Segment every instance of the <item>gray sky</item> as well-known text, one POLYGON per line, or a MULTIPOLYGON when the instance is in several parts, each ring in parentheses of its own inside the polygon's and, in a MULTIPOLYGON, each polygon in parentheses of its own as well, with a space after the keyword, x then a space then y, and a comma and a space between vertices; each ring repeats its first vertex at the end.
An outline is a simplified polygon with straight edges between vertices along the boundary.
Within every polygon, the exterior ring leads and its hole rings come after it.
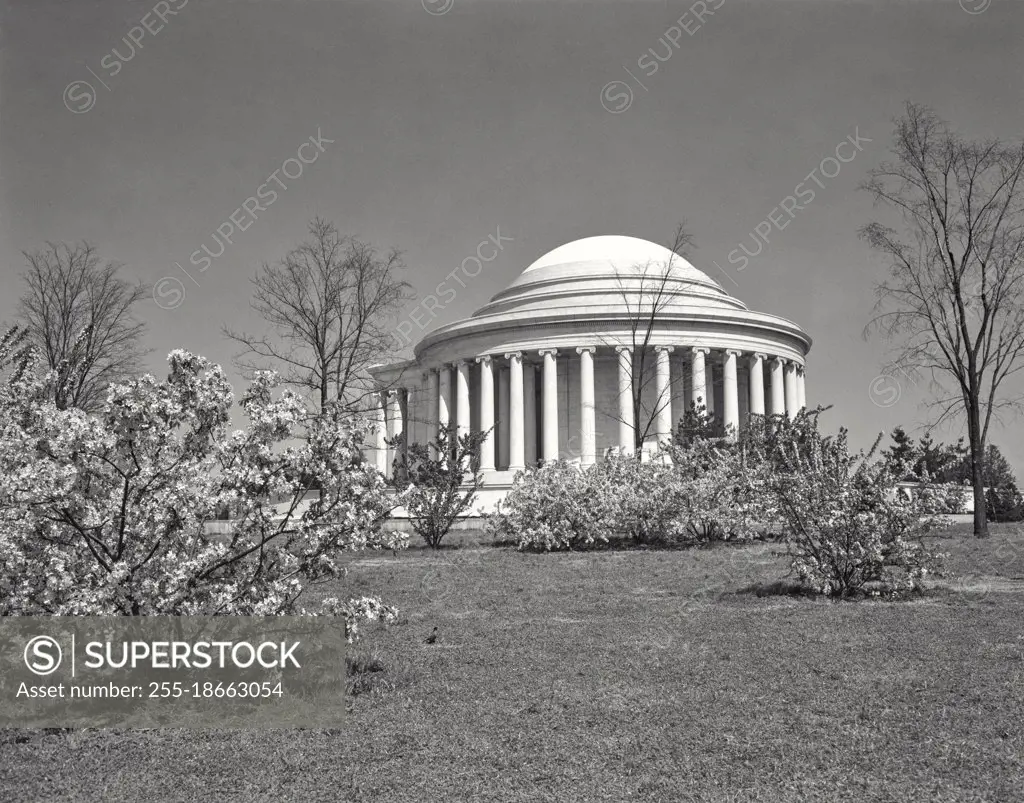
MULTIPOLYGON (((543 253, 573 238, 622 233, 665 243, 685 216, 698 243, 693 261, 751 307, 798 321, 816 340, 808 362, 808 402, 834 404, 827 426, 847 425, 858 446, 899 422, 912 429, 926 420, 924 386, 872 382, 886 363, 886 344, 860 338, 883 267, 855 234, 872 216, 871 199, 855 186, 888 149, 893 119, 907 99, 931 105, 965 135, 1019 138, 1024 128, 1021 75, 1024 4, 1010 0, 875 1, 711 0, 701 3, 468 0, 102 0, 6 0, 0 30, 3 40, 0 104, 0 259, 0 320, 11 320, 25 250, 52 240, 89 239, 107 257, 126 263, 126 275, 161 286, 165 307, 185 293, 173 310, 146 303, 155 372, 171 348, 186 347, 227 365, 233 352, 219 327, 257 327, 248 310, 248 278, 261 260, 275 260, 305 237, 306 221, 318 214, 377 246, 402 248, 420 298, 498 230, 512 239, 431 323, 429 329, 468 315, 543 253), (754 230, 802 181, 816 197, 768 233, 769 244, 739 272, 737 247, 756 251, 754 230), (245 231, 233 231, 228 217, 264 184, 278 196, 253 219, 243 210, 235 215, 245 231), (320 131, 322 152, 307 145, 299 178, 269 177, 320 131), (216 255, 218 225, 234 242, 202 272, 189 259, 204 244, 216 255), (858 131, 862 150, 842 149, 846 164, 822 162, 858 131)), ((1009 432, 995 432, 994 439, 1024 469, 1024 442, 1009 432)))

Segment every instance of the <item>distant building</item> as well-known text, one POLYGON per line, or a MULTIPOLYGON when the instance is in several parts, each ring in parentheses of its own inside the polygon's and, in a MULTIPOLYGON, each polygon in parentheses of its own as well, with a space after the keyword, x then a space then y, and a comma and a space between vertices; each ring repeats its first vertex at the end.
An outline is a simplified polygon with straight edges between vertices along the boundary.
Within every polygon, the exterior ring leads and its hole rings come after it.
POLYGON ((414 359, 370 369, 381 388, 380 426, 374 452, 380 469, 389 471, 396 452, 385 444, 385 432, 406 443, 430 441, 442 421, 457 426, 459 432, 495 430, 483 447, 481 457, 485 485, 480 504, 487 509, 505 495, 517 470, 559 457, 591 465, 610 449, 634 450, 633 387, 642 387, 641 408, 652 424, 645 451, 665 440, 691 402, 703 403, 735 431, 748 413, 793 415, 806 404, 805 373, 811 338, 796 324, 777 316, 753 311, 688 261, 657 244, 626 236, 597 236, 564 244, 531 263, 516 280, 470 317, 431 332, 414 347, 414 359), (658 309, 646 341, 645 376, 637 376, 640 343, 648 331, 646 318, 655 304, 658 309))
MULTIPOLYGON (((913 499, 921 483, 913 480, 904 480, 896 484, 896 492, 902 495, 908 500, 913 499)), ((974 504, 973 487, 969 485, 959 486, 963 496, 964 507, 963 512, 966 514, 973 514, 974 510, 974 504)))

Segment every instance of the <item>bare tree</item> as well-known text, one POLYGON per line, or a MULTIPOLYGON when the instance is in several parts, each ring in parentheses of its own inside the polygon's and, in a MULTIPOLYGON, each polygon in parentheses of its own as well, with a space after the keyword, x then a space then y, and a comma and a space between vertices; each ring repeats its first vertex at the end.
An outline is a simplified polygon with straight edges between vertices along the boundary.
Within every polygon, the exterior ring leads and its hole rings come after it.
POLYGON ((901 217, 900 231, 872 221, 860 231, 864 239, 889 260, 889 277, 877 287, 878 305, 866 332, 877 331, 896 343, 896 364, 903 370, 924 372, 932 379, 939 422, 958 414, 965 416, 970 448, 974 507, 974 535, 987 535, 984 486, 984 454, 991 421, 1002 411, 1019 408, 1021 399, 1008 394, 1007 380, 1024 366, 1020 359, 1024 346, 1024 208, 1021 179, 1024 175, 1024 143, 1008 145, 997 140, 971 141, 956 135, 928 107, 907 103, 905 115, 896 122, 893 158, 872 171, 864 187, 901 217))
POLYGON ((55 402, 60 409, 75 407, 94 413, 102 407, 108 386, 137 372, 145 351, 140 345, 146 326, 133 317, 133 307, 148 294, 143 284, 132 284, 118 276, 121 264, 101 260, 91 245, 83 242, 75 245, 48 243, 44 249, 23 253, 29 263, 23 279, 28 287, 19 302, 19 315, 28 330, 30 340, 48 367, 56 372, 55 402))
MULTIPOLYGON (((632 403, 633 419, 630 423, 634 434, 634 453, 639 456, 646 440, 652 432, 660 414, 671 402, 671 383, 666 393, 650 401, 652 393, 647 388, 656 380, 649 368, 649 348, 665 309, 672 301, 672 295, 678 292, 679 276, 673 270, 676 256, 684 260, 694 246, 694 239, 684 220, 678 225, 669 249, 673 253, 665 263, 651 262, 633 265, 625 274, 619 272, 616 277, 619 293, 628 315, 628 343, 615 345, 629 345, 633 355, 633 372, 629 387, 632 403)), ((616 410, 614 420, 621 421, 616 410)))
POLYGON ((322 410, 335 403, 347 411, 364 411, 371 406, 371 393, 376 389, 365 370, 393 350, 393 338, 388 324, 402 304, 410 298, 410 285, 398 277, 405 264, 396 250, 380 256, 372 246, 352 237, 341 235, 333 224, 316 217, 309 225, 310 238, 291 251, 277 265, 264 264, 252 280, 254 296, 251 304, 272 330, 268 335, 257 335, 225 329, 223 333, 244 347, 236 362, 245 371, 270 367, 279 370, 286 381, 309 394, 322 410))

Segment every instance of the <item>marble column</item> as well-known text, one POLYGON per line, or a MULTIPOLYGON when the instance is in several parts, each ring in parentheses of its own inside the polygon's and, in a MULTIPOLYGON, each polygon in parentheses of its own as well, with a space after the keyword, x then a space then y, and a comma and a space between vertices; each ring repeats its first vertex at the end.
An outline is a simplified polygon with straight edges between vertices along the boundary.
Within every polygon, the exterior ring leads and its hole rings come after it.
POLYGON ((671 346, 655 346, 656 360, 656 388, 655 425, 656 437, 659 447, 671 439, 672 429, 672 417, 670 354, 675 348, 671 346))
POLYGON ((707 373, 706 368, 706 356, 710 353, 708 348, 691 348, 692 356, 692 395, 691 402, 699 407, 702 404, 708 407, 707 373))
POLYGON ((374 440, 374 455, 376 468, 385 476, 389 476, 389 471, 387 437, 388 437, 386 407, 386 393, 380 392, 374 394, 375 403, 374 416, 375 423, 374 440))
POLYGON ((526 363, 523 367, 524 417, 525 447, 525 458, 527 466, 536 466, 538 461, 537 437, 538 433, 536 367, 533 363, 526 363))
POLYGON ((452 420, 451 414, 453 406, 451 366, 444 363, 439 369, 439 392, 438 397, 439 411, 438 418, 439 432, 441 427, 451 424, 452 420))
POLYGON ((581 410, 581 465, 588 466, 594 464, 596 460, 596 425, 595 402, 594 361, 595 347, 589 346, 575 349, 580 356, 580 388, 581 410))
POLYGON ((439 387, 439 373, 437 369, 429 369, 427 375, 428 394, 427 405, 427 433, 426 440, 431 443, 430 450, 435 460, 438 456, 436 446, 434 442, 438 433, 440 392, 439 387))
POLYGON ((737 363, 737 358, 741 352, 728 348, 724 353, 722 366, 723 378, 723 425, 726 436, 735 439, 738 434, 740 421, 739 416, 739 409, 737 363))
POLYGON ((525 442, 523 376, 522 352, 513 352, 505 356, 509 360, 510 372, 509 393, 510 397, 509 406, 509 471, 518 471, 525 468, 525 442))
POLYGON ((783 371, 783 365, 784 361, 778 357, 773 357, 769 363, 770 369, 770 380, 771 400, 770 415, 780 415, 785 414, 785 401, 783 371))
POLYGON ((623 454, 633 454, 635 450, 634 435, 634 414, 632 364, 632 351, 630 347, 622 346, 617 346, 616 350, 618 357, 618 396, 619 406, 618 446, 623 454))
POLYGON ((480 446, 480 471, 495 471, 495 453, 496 431, 494 425, 494 370, 493 359, 489 354, 475 359, 480 366, 479 407, 479 417, 480 431, 485 434, 480 446))
POLYGON ((471 433, 470 386, 470 361, 461 359, 456 366, 456 385, 457 391, 456 410, 457 434, 460 438, 471 433))
POLYGON ((558 409, 557 390, 557 365, 556 361, 557 349, 543 349, 539 351, 543 359, 542 389, 543 413, 542 428, 543 450, 542 456, 544 461, 557 460, 559 455, 558 409))
POLYGON ((796 416, 798 409, 798 405, 796 381, 796 366, 794 362, 788 361, 785 366, 784 371, 784 382, 785 404, 787 413, 790 419, 796 416))
POLYGON ((757 352, 751 355, 749 362, 749 393, 750 413, 764 416, 765 411, 764 396, 763 363, 766 357, 764 353, 757 352))
POLYGON ((805 376, 806 372, 804 367, 800 366, 797 370, 797 388, 798 404, 801 409, 806 409, 807 405, 806 398, 806 381, 805 376))

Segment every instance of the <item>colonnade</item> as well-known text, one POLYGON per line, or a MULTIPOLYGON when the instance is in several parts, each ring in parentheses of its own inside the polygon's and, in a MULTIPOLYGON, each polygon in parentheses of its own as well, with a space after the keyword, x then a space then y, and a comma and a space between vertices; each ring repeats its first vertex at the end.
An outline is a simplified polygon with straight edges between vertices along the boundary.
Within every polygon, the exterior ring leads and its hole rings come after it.
MULTIPOLYGON (((461 359, 426 371, 427 419, 431 439, 441 424, 453 425, 460 436, 471 432, 471 373, 474 364, 479 367, 477 431, 494 431, 481 443, 480 470, 495 471, 500 462, 513 472, 534 464, 538 458, 547 461, 559 458, 559 411, 557 358, 561 352, 579 361, 579 455, 583 466, 595 463, 597 456, 597 433, 595 383, 595 357, 599 347, 592 345, 560 350, 547 348, 533 352, 519 351, 461 359), (540 421, 537 406, 526 401, 536 399, 535 366, 540 363, 540 421)), ((690 378, 685 399, 686 407, 699 400, 713 411, 715 374, 721 372, 722 397, 720 414, 726 434, 734 437, 740 426, 739 382, 740 360, 746 363, 747 410, 753 414, 787 415, 791 418, 806 405, 804 366, 795 361, 766 353, 724 349, 688 347, 679 351, 689 355, 690 378)), ((379 392, 376 452, 380 468, 386 472, 408 438, 409 392, 404 386, 379 392), (398 440, 389 448, 384 438, 398 440)), ((675 419, 683 411, 673 411, 671 356, 676 346, 653 346, 655 370, 654 387, 656 402, 653 414, 654 434, 658 443, 670 440, 675 419)), ((617 345, 617 437, 619 449, 625 453, 634 452, 634 349, 617 345)))

